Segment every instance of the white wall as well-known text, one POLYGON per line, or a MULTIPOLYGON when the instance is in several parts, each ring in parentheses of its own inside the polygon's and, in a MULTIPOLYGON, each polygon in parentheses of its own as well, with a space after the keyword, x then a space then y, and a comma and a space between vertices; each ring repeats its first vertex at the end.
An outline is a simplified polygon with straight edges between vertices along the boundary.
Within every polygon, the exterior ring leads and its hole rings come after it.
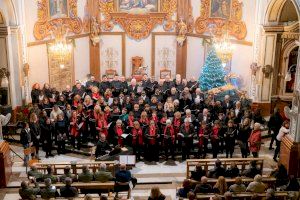
POLYGON ((188 37, 187 40, 187 63, 186 76, 188 79, 192 77, 193 75, 197 79, 199 78, 202 68, 204 64, 205 58, 205 49, 203 45, 203 39, 194 37, 188 37))
POLYGON ((28 57, 30 58, 28 61, 29 67, 30 65, 29 74, 29 83, 30 87, 35 83, 43 84, 49 82, 49 77, 48 62, 47 51, 47 47, 44 43, 44 45, 34 46, 28 48, 28 57))
POLYGON ((87 37, 83 37, 85 38, 80 38, 75 40, 74 59, 74 66, 75 80, 84 80, 86 79, 86 75, 90 73, 90 65, 89 42, 89 38, 87 37))

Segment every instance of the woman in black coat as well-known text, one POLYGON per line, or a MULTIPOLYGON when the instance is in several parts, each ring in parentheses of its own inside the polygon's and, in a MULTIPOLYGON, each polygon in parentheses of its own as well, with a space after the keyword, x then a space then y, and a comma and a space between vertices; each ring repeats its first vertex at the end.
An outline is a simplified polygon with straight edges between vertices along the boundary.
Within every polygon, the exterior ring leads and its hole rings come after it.
POLYGON ((65 147, 66 141, 68 137, 68 128, 69 124, 67 120, 64 119, 63 115, 59 114, 57 117, 57 122, 56 120, 55 127, 56 137, 57 141, 56 141, 58 146, 57 151, 58 154, 64 154, 65 152, 65 147))
POLYGON ((250 135, 252 131, 251 127, 250 126, 250 120, 249 118, 245 118, 239 128, 237 136, 237 142, 239 145, 241 150, 242 158, 247 158, 248 154, 248 140, 250 135))
MULTIPOLYGON (((26 121, 25 123, 22 124, 22 129, 20 139, 20 141, 24 149, 25 149, 29 148, 32 144, 31 141, 31 137, 29 125, 26 121)), ((28 164, 29 157, 28 155, 24 155, 24 165, 27 166, 28 164)))
POLYGON ((46 153, 46 158, 50 157, 48 156, 53 156, 51 152, 52 150, 52 140, 54 133, 54 128, 51 122, 50 118, 47 118, 44 125, 42 126, 41 131, 42 135, 41 136, 41 140, 43 144, 44 149, 46 153))
MULTIPOLYGON (((30 116, 30 121, 29 125, 30 131, 31 136, 32 146, 35 147, 36 158, 39 159, 39 151, 41 131, 39 122, 38 121, 37 115, 34 113, 33 112, 30 116)), ((34 154, 31 155, 34 156, 34 154)))
POLYGON ((31 93, 31 97, 32 101, 33 104, 38 103, 39 103, 39 95, 41 94, 40 85, 37 83, 36 82, 33 86, 31 93))

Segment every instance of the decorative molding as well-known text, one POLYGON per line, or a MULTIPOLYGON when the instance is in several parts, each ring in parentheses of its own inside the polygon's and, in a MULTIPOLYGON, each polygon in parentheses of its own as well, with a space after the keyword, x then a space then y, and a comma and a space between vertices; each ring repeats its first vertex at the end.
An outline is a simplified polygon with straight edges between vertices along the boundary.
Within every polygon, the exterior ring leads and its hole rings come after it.
POLYGON ((211 17, 211 4, 212 0, 201 0, 201 6, 200 11, 201 15, 196 20, 195 25, 195 29, 196 33, 201 34, 212 31, 213 35, 220 36, 225 32, 223 31, 228 30, 230 35, 238 39, 239 40, 241 40, 245 38, 247 34, 247 30, 246 25, 242 20, 242 3, 241 3, 237 0, 231 0, 230 11, 231 15, 227 18, 215 17, 211 17), (216 26, 211 30, 211 25, 212 25, 216 26))
POLYGON ((159 1, 161 7, 158 12, 139 14, 126 13, 117 11, 117 4, 116 0, 99 0, 99 9, 104 19, 100 21, 102 31, 110 31, 114 28, 114 24, 119 24, 129 37, 136 40, 140 40, 148 37, 155 26, 159 24, 164 24, 164 30, 169 31, 173 30, 176 22, 172 18, 172 17, 176 11, 177 7, 177 0, 163 0, 159 1))
POLYGON ((165 17, 165 13, 151 13, 143 15, 136 15, 124 13, 112 13, 111 15, 116 23, 118 23, 125 31, 129 37, 136 40, 140 40, 148 37, 153 29, 157 24, 162 24, 165 17))
POLYGON ((81 19, 77 16, 77 0, 67 0, 68 6, 68 17, 51 19, 49 13, 49 0, 39 0, 41 1, 37 1, 38 5, 38 21, 35 23, 34 28, 34 37, 38 40, 42 40, 46 38, 56 31, 58 27, 62 27, 64 35, 65 34, 68 32, 66 31, 71 32, 75 34, 80 34, 82 31, 82 23, 81 19))

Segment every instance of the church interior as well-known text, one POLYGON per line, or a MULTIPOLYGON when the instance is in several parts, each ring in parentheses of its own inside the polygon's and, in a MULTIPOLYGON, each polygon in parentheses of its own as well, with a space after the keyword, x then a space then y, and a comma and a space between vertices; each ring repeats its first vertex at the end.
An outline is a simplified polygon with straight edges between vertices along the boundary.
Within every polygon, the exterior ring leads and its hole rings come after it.
POLYGON ((78 199, 82 200, 97 199, 173 200, 178 199, 242 199, 295 200, 300 199, 300 79, 299 31, 300 0, 0 0, 0 200, 25 199, 78 199))

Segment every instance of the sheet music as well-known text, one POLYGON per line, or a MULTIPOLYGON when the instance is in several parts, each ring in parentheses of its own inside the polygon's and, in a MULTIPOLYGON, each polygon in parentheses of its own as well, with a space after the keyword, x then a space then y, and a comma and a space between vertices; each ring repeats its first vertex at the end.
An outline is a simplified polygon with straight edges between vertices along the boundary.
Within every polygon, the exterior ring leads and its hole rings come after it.
POLYGON ((120 155, 119 158, 119 163, 122 164, 127 164, 127 156, 125 155, 120 155))
POLYGON ((135 155, 131 155, 127 156, 127 164, 130 165, 135 165, 136 163, 136 159, 135 155))
POLYGON ((129 134, 122 134, 121 137, 125 139, 127 138, 129 134))

